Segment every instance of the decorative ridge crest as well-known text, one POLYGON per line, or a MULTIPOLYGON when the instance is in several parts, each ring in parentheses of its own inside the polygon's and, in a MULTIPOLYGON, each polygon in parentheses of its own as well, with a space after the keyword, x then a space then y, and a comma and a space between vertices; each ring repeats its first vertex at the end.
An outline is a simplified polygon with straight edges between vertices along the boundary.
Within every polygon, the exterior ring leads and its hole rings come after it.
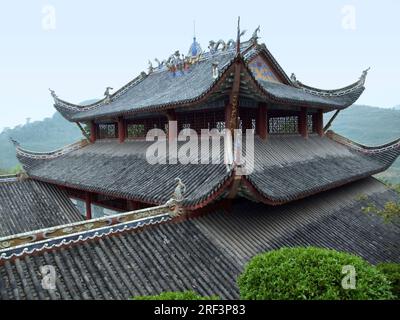
POLYGON ((24 149, 18 144, 16 147, 16 154, 27 158, 36 159, 53 159, 61 156, 71 152, 82 148, 89 144, 87 140, 85 139, 79 141, 63 147, 59 149, 53 151, 45 152, 37 152, 24 149))
POLYGON ((18 175, 16 174, 10 174, 6 175, 0 175, 0 183, 5 182, 14 182, 18 181, 18 175))
POLYGON ((333 97, 346 95, 364 86, 367 74, 370 69, 370 67, 362 72, 362 74, 358 80, 352 84, 342 88, 328 90, 315 88, 304 84, 297 79, 294 73, 292 73, 290 79, 293 86, 303 90, 308 93, 319 96, 328 97, 333 97))
POLYGON ((177 190, 183 185, 179 178, 178 186, 175 192, 173 198, 163 205, 98 218, 32 231, 0 238, 0 261, 46 249, 50 249, 79 242, 85 241, 139 228, 148 225, 161 223, 167 221, 181 213, 180 203, 183 199, 182 194, 176 194, 177 190))
POLYGON ((107 87, 105 93, 104 92, 105 97, 97 102, 92 103, 88 105, 79 105, 71 103, 61 99, 55 94, 54 90, 50 90, 54 99, 56 105, 65 109, 77 112, 85 111, 89 111, 110 103, 114 100, 122 95, 131 88, 136 85, 143 81, 147 76, 146 72, 141 72, 141 74, 132 80, 124 86, 112 94, 110 93, 111 87, 107 87))

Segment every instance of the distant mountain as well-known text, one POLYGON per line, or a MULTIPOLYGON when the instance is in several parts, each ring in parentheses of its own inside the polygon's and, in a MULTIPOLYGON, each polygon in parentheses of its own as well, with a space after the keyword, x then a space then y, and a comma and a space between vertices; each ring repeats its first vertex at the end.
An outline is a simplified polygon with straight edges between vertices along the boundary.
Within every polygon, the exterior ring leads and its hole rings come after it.
MULTIPOLYGON (((18 164, 15 154, 14 146, 9 142, 9 137, 16 139, 26 148, 37 151, 47 151, 55 149, 74 142, 83 138, 82 134, 76 125, 65 120, 59 113, 55 113, 52 118, 47 118, 42 121, 37 121, 18 126, 12 129, 5 129, 0 135, 0 168, 6 169, 14 167, 18 164)), ((333 124, 331 129, 355 141, 368 145, 379 145, 393 140, 400 137, 400 111, 392 109, 388 109, 359 105, 355 105, 339 113, 333 124)), ((379 176, 392 182, 400 183, 400 161, 399 160, 387 171, 379 176)), ((329 113, 325 115, 325 121, 326 123, 333 114, 329 113)), ((81 103, 82 105, 91 103, 94 100, 90 100, 81 103)))
MULTIPOLYGON (((394 140, 400 137, 400 110, 396 110, 387 108, 382 108, 359 105, 354 105, 342 111, 341 111, 333 123, 331 129, 340 134, 357 142, 367 145, 380 145, 394 140)), ((400 159, 398 159, 390 169, 377 176, 393 183, 400 183, 400 159)), ((333 113, 327 113, 324 119, 326 123, 333 113)))
POLYGON ((0 169, 8 169, 14 167, 18 164, 15 154, 15 149, 9 139, 11 137, 21 143, 21 145, 25 148, 36 151, 50 151, 74 142, 82 138, 81 132, 77 125, 66 121, 59 113, 55 113, 51 118, 46 118, 41 121, 37 121, 18 126, 12 129, 4 129, 0 134, 0 169))

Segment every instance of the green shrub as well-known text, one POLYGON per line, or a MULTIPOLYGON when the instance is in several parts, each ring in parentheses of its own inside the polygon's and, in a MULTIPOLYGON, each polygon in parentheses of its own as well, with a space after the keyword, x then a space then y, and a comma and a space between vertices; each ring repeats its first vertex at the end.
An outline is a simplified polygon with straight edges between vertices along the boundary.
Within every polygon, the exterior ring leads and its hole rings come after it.
POLYGON ((196 293, 197 292, 191 291, 186 291, 182 292, 164 292, 158 295, 146 296, 138 296, 132 298, 135 300, 217 300, 221 299, 217 296, 201 296, 196 293))
POLYGON ((392 288, 392 292, 395 297, 395 299, 399 299, 400 301, 400 264, 392 263, 384 263, 377 265, 378 270, 380 270, 386 277, 391 283, 392 288))
POLYGON ((350 254, 327 249, 309 247, 305 248, 284 248, 255 256, 246 266, 244 271, 238 279, 241 299, 280 299, 284 300, 317 299, 329 300, 362 299, 392 299, 390 283, 380 271, 361 258, 350 254), (354 266, 356 273, 356 289, 344 289, 341 282, 346 275, 342 273, 343 267, 347 265, 354 266))

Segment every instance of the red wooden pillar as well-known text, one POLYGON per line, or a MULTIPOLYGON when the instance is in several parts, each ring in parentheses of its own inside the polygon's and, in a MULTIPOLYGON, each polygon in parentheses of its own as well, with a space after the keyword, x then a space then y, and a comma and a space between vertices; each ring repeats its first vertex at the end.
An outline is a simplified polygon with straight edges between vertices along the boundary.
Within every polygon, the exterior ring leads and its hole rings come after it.
POLYGON ((92 197, 91 193, 87 192, 86 191, 85 197, 86 215, 86 219, 88 220, 92 219, 92 210, 91 205, 92 201, 92 197))
POLYGON ((299 134, 300 134, 305 138, 309 137, 308 136, 308 132, 307 117, 307 108, 302 107, 300 113, 298 121, 298 128, 299 134))
POLYGON ((230 123, 231 119, 232 111, 232 105, 228 100, 225 105, 225 128, 229 128, 230 123))
POLYGON ((97 137, 97 129, 96 124, 93 119, 90 123, 90 142, 93 143, 96 141, 97 137))
POLYGON ((126 135, 126 130, 125 119, 124 121, 123 117, 119 117, 118 120, 118 134, 119 142, 122 143, 125 141, 126 135))
POLYGON ((127 208, 129 211, 133 211, 141 209, 140 208, 140 203, 136 201, 132 200, 127 200, 127 208))
POLYGON ((316 133, 320 136, 322 136, 324 135, 323 126, 323 113, 322 109, 319 109, 315 115, 315 129, 316 133))
POLYGON ((266 104, 262 103, 260 103, 258 107, 258 114, 256 122, 256 134, 258 134, 261 139, 267 139, 268 135, 267 124, 267 108, 266 104))
MULTIPOLYGON (((177 137, 173 131, 175 131, 170 129, 172 129, 169 122, 172 121, 177 121, 177 117, 175 111, 176 110, 168 110, 166 113, 167 118, 168 122, 168 129, 169 127, 168 134, 168 138, 170 142, 172 138, 173 139, 175 139, 177 137)), ((178 123, 177 125, 177 129, 179 129, 178 123)), ((177 132, 176 134, 178 134, 177 132)))

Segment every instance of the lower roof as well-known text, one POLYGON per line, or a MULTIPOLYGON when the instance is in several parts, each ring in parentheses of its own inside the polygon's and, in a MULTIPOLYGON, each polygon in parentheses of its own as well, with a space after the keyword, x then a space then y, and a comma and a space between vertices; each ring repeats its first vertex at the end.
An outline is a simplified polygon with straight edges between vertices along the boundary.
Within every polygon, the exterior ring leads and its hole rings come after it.
POLYGON ((0 237, 3 237, 35 230, 83 220, 83 218, 63 190, 54 185, 30 179, 20 180, 16 178, 7 177, 3 179, 0 176, 0 237))
POLYGON ((50 248, 13 259, 0 260, 0 299, 125 299, 138 295, 156 294, 165 291, 193 290, 204 295, 216 294, 227 299, 238 298, 237 277, 243 270, 245 263, 255 254, 282 247, 305 246, 311 245, 345 251, 358 255, 373 263, 389 261, 400 262, 400 225, 385 223, 378 215, 362 213, 362 206, 373 204, 381 208, 387 201, 400 200, 398 195, 373 178, 367 178, 349 185, 278 207, 273 207, 242 200, 234 203, 232 214, 216 211, 200 218, 173 224, 169 223, 150 227, 138 233, 130 231, 86 240, 72 245, 50 248), (53 265, 57 275, 56 290, 44 290, 41 286, 40 266, 53 265))
MULTIPOLYGON (((30 153, 17 148, 17 156, 31 178, 92 192, 101 193, 112 196, 156 204, 163 204, 169 200, 174 191, 176 184, 175 178, 180 178, 187 187, 183 204, 187 209, 204 206, 218 196, 224 196, 229 192, 235 172, 229 169, 223 164, 149 164, 146 158, 146 150, 153 142, 139 141, 127 141, 121 144, 114 141, 100 141, 65 153, 41 154, 30 153)), ((332 134, 322 137, 314 134, 305 139, 299 135, 271 136, 265 141, 255 137, 255 167, 253 172, 242 179, 240 191, 254 199, 271 204, 280 204, 288 202, 369 176, 387 169, 400 153, 400 142, 390 144, 381 148, 366 148, 344 143, 332 134)), ((221 159, 223 159, 223 144, 221 143, 221 159)))

